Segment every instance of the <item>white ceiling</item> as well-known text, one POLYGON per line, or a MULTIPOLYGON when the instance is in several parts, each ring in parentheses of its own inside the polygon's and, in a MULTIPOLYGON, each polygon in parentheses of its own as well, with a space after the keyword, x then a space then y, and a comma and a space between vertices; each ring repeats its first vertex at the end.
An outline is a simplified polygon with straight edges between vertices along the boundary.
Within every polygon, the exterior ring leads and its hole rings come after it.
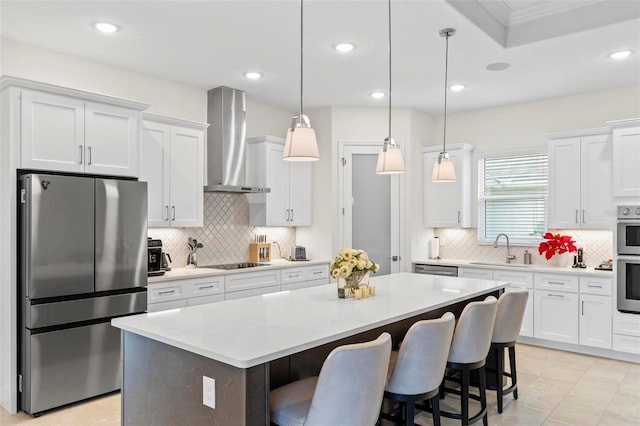
MULTIPOLYGON (((510 0, 392 0, 393 106, 410 108, 434 114, 443 112, 445 40, 437 34, 443 27, 455 27, 458 33, 450 39, 449 82, 466 84, 469 89, 449 95, 447 111, 454 112, 624 86, 640 84, 640 0, 562 0, 544 1, 510 0), (636 52, 624 62, 613 62, 606 55, 623 47, 636 52), (506 71, 486 71, 486 65, 497 62, 512 64, 506 71)), ((300 82, 300 2, 292 0, 110 1, 48 1, 0 0, 0 29, 2 37, 189 84, 205 89, 223 85, 247 91, 247 99, 296 112, 299 106, 300 82), (120 25, 123 31, 107 36, 95 32, 90 23, 105 20, 120 25), (257 82, 244 79, 243 73, 250 70, 262 71, 265 77, 257 82)), ((305 109, 328 106, 387 106, 388 99, 374 100, 368 96, 373 90, 388 90, 388 21, 386 0, 305 0, 304 5, 304 91, 305 109), (358 48, 349 55, 339 54, 331 48, 340 41, 353 41, 358 48)))

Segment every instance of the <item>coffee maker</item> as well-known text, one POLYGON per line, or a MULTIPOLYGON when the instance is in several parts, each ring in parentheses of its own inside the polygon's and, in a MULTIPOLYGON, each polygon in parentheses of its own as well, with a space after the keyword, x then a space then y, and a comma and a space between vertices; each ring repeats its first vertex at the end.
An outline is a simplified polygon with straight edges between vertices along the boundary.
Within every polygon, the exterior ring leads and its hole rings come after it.
POLYGON ((156 239, 148 238, 148 276, 155 276, 162 275, 166 272, 162 268, 162 240, 156 239))

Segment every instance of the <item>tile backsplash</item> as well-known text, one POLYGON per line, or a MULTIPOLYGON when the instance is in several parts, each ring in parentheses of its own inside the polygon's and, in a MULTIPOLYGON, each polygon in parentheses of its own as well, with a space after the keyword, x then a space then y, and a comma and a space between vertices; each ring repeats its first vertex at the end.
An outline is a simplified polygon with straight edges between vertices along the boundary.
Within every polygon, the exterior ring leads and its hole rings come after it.
MULTIPOLYGON (((478 244, 476 229, 438 228, 434 230, 434 235, 440 238, 441 243, 439 256, 444 259, 480 260, 481 261, 504 262, 506 258, 506 246, 500 245, 495 249, 492 244, 478 244)), ((572 236, 576 243, 576 247, 583 247, 584 251, 585 263, 590 267, 598 266, 602 262, 613 258, 613 231, 575 230, 550 230, 550 232, 572 236)), ((523 263, 524 250, 528 250, 532 255, 532 264, 544 265, 548 262, 543 255, 539 255, 537 246, 511 246, 511 254, 517 256, 513 263, 523 263)), ((501 239, 499 244, 504 244, 505 240, 501 239)))
MULTIPOLYGON (((266 234, 269 242, 276 241, 281 248, 283 257, 287 257, 296 239, 295 228, 282 227, 254 227, 249 225, 249 205, 247 195, 241 194, 211 193, 204 193, 204 225, 200 228, 148 228, 148 237, 162 239, 164 250, 169 253, 172 259, 171 267, 186 267, 188 252, 187 242, 189 237, 195 238, 204 246, 197 251, 197 261, 199 266, 249 261, 249 245, 256 234, 266 234)), ((281 255, 275 245, 272 249, 272 259, 281 255)))

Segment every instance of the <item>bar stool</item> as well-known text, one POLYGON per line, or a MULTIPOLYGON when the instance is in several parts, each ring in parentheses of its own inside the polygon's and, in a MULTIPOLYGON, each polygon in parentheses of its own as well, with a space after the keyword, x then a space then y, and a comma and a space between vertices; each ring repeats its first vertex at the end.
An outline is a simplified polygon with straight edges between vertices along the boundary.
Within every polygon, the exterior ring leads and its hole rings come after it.
POLYGON ((327 357, 318 376, 306 378, 275 389, 270 392, 269 401, 272 423, 283 426, 300 425, 310 426, 343 425, 375 425, 378 419, 386 382, 391 348, 391 336, 385 332, 375 340, 363 343, 346 345, 335 348, 327 357))
POLYGON ((392 421, 397 424, 414 425, 415 407, 415 401, 430 400, 432 404, 433 421, 435 426, 440 426, 439 399, 439 386, 443 379, 455 324, 455 317, 451 312, 447 312, 441 318, 430 320, 419 321, 412 325, 404 337, 398 352, 392 352, 390 366, 390 378, 384 393, 384 397, 400 403, 403 415, 399 417, 386 413, 381 413, 381 418, 392 421))
POLYGON ((495 373, 495 387, 493 384, 487 385, 487 389, 496 390, 497 392, 498 413, 502 413, 503 409, 503 396, 513 392, 514 399, 518 399, 516 366, 515 347, 517 337, 520 331, 528 296, 528 291, 523 288, 516 290, 511 290, 502 294, 498 301, 496 318, 491 341, 490 352, 495 355, 497 366, 495 373), (505 372, 504 367, 504 348, 508 348, 510 368, 510 372, 505 372), (511 385, 505 389, 503 385, 503 376, 509 377, 511 381, 511 385))
POLYGON ((497 301, 495 297, 489 295, 484 301, 472 302, 466 305, 461 314, 456 326, 447 363, 447 367, 453 374, 445 376, 445 380, 455 380, 454 376, 459 372, 461 376, 461 387, 460 391, 443 387, 446 381, 442 381, 441 390, 441 395, 445 390, 461 396, 461 413, 454 413, 441 411, 441 416, 462 420, 462 426, 466 426, 482 418, 484 426, 488 424, 487 414, 485 364, 490 345, 497 308, 497 301), (469 390, 470 382, 470 374, 471 370, 478 370, 479 382, 479 395, 470 394, 469 390), (473 416, 469 418, 469 398, 480 401, 481 406, 480 411, 473 416))

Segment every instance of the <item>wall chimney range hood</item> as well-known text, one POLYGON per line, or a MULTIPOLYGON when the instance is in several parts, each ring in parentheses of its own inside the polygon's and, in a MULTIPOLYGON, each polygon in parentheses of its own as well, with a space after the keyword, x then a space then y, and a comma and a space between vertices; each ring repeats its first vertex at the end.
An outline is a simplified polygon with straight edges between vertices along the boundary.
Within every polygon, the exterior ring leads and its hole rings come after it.
POLYGON ((243 193, 265 193, 270 192, 269 188, 254 187, 245 185, 245 163, 246 109, 245 92, 222 86, 208 91, 208 97, 207 120, 210 125, 207 134, 207 179, 208 185, 204 187, 204 192, 243 193))

